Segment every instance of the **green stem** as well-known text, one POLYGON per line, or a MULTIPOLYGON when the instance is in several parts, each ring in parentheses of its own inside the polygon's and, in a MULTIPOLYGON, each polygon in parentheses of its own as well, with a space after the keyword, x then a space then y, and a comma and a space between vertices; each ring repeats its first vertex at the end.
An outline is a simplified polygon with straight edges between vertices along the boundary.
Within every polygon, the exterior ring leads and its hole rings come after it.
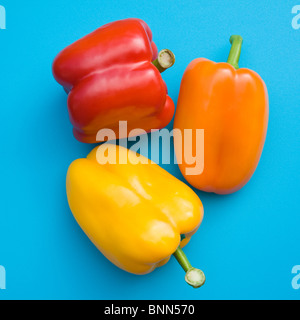
POLYGON ((234 68, 239 69, 238 63, 239 61, 243 39, 241 36, 237 35, 232 35, 229 40, 232 45, 228 58, 227 63, 231 64, 234 68))
POLYGON ((162 49, 158 54, 158 58, 152 62, 156 67, 159 71, 161 73, 165 71, 167 69, 174 65, 175 61, 175 57, 174 53, 171 50, 167 49, 162 49))
POLYGON ((185 278, 185 280, 187 283, 195 288, 198 288, 202 286, 205 282, 205 276, 203 272, 199 269, 193 268, 188 259, 183 251, 179 246, 175 252, 174 251, 174 256, 181 266, 186 273, 185 278))

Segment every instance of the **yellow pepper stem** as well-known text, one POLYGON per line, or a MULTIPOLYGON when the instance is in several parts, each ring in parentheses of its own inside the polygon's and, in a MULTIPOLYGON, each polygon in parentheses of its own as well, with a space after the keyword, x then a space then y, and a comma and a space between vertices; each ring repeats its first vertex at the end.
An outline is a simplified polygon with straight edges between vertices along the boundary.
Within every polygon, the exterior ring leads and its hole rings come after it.
POLYGON ((165 70, 173 66, 175 62, 175 56, 173 52, 171 50, 167 49, 162 49, 158 54, 158 58, 151 63, 158 69, 160 73, 164 72, 165 70))
POLYGON ((204 274, 202 270, 194 268, 190 263, 188 259, 183 251, 179 246, 175 252, 174 251, 174 256, 186 273, 185 277, 185 281, 190 285, 195 288, 199 288, 200 287, 204 284, 206 279, 204 274))

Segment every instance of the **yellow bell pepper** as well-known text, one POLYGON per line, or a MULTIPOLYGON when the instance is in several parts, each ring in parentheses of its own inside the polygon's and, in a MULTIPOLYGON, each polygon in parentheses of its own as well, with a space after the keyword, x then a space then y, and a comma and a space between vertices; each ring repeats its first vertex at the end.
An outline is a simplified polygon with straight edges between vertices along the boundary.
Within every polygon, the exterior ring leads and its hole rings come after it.
POLYGON ((188 243, 191 237, 197 230, 203 218, 203 205, 192 189, 156 164, 142 155, 138 155, 139 163, 132 163, 133 156, 138 156, 135 152, 122 147, 106 143, 93 149, 86 159, 77 159, 69 167, 66 184, 68 201, 71 210, 78 223, 90 239, 106 258, 120 268, 134 274, 146 274, 167 263, 172 253, 186 272, 185 281, 194 287, 199 287, 205 282, 205 277, 202 271, 191 266, 181 248, 188 243), (106 163, 105 154, 115 155, 115 164, 111 156, 110 163, 106 163))

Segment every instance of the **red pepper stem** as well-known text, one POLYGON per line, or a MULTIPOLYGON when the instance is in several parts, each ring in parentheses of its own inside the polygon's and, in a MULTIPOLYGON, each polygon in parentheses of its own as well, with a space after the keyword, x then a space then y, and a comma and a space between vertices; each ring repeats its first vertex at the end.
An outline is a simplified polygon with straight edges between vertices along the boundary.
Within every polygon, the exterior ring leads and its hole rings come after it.
POLYGON ((229 40, 232 45, 228 58, 227 63, 231 64, 235 69, 239 69, 239 65, 238 64, 240 56, 243 39, 241 36, 237 35, 232 35, 229 40))
POLYGON ((185 278, 185 280, 187 283, 195 288, 198 288, 202 286, 205 282, 205 276, 203 272, 199 269, 193 268, 188 259, 183 251, 179 246, 175 252, 174 251, 174 256, 181 266, 186 273, 185 278))
POLYGON ((171 50, 167 49, 162 49, 158 54, 158 58, 152 62, 157 69, 158 69, 160 73, 164 72, 164 71, 174 65, 175 61, 175 56, 173 52, 171 50))

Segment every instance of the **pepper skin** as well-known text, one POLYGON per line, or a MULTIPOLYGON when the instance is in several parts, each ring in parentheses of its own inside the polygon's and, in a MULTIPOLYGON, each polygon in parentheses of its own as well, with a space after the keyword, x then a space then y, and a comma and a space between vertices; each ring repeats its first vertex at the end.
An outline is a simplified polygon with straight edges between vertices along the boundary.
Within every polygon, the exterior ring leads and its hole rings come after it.
POLYGON ((86 159, 77 159, 70 165, 67 175, 66 187, 69 206, 76 220, 85 233, 106 258, 120 268, 134 274, 146 274, 167 263, 173 253, 185 271, 201 272, 197 284, 187 282, 197 288, 204 283, 205 277, 201 270, 192 268, 180 248, 187 244, 200 225, 203 217, 203 206, 197 195, 185 184, 145 157, 141 156, 138 158, 144 163, 132 164, 129 159, 136 153, 123 147, 105 143, 91 151, 86 159), (100 164, 101 154, 112 152, 116 151, 118 160, 120 156, 123 162, 100 164), (186 236, 182 241, 181 235, 186 236), (128 163, 124 165, 124 158, 128 163))
MULTIPOLYGON (((224 194, 232 193, 242 188, 249 180, 257 167, 264 145, 267 130, 269 109, 267 89, 263 81, 257 73, 245 68, 238 69, 238 63, 242 42, 242 37, 233 35, 230 39, 232 46, 227 63, 217 63, 201 58, 196 59, 189 64, 183 75, 173 127, 181 130, 188 129, 204 129, 204 169, 202 173, 197 175, 186 175, 186 168, 192 167, 183 160, 179 166, 182 173, 191 185, 203 191, 224 194)), ((183 154, 175 140, 175 150, 177 157, 183 154)), ((195 150, 195 140, 191 145, 195 150)))
MULTIPOLYGON (((71 122, 74 127, 73 131, 74 135, 80 142, 95 143, 98 130, 105 128, 114 130, 117 139, 126 137, 119 135, 119 121, 127 121, 128 131, 139 128, 148 132, 152 129, 159 129, 165 127, 172 119, 175 107, 173 101, 167 94, 167 87, 161 76, 160 72, 153 63, 158 55, 156 46, 152 39, 152 34, 150 29, 144 21, 132 18, 113 22, 103 26, 64 49, 55 59, 53 65, 53 74, 55 78, 65 89, 68 94, 68 109, 71 122)), ((168 67, 174 63, 174 54, 170 63, 168 67)))

